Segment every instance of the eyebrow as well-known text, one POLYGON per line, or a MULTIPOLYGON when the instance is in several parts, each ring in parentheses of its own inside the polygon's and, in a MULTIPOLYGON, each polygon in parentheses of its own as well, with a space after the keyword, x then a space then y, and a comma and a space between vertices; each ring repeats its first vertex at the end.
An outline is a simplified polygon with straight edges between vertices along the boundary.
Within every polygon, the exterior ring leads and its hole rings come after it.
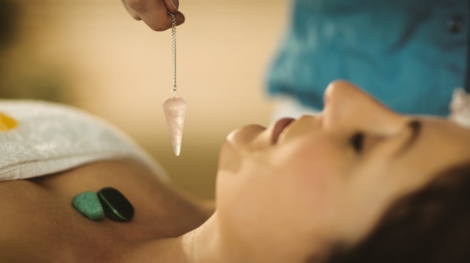
POLYGON ((401 148, 398 152, 398 154, 401 154, 411 148, 412 146, 416 141, 419 136, 422 129, 422 122, 418 120, 410 120, 406 125, 411 131, 411 135, 401 148))

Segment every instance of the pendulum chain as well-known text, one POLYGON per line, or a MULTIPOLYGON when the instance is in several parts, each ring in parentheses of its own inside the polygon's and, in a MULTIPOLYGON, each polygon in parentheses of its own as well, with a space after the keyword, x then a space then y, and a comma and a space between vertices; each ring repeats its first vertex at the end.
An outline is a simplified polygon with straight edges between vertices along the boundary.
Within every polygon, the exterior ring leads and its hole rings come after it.
POLYGON ((177 90, 177 85, 176 80, 177 74, 177 70, 176 51, 177 53, 176 46, 176 23, 174 15, 171 13, 168 14, 171 16, 172 22, 172 30, 171 28, 172 36, 172 77, 173 83, 172 94, 173 98, 175 97, 178 91, 177 90))

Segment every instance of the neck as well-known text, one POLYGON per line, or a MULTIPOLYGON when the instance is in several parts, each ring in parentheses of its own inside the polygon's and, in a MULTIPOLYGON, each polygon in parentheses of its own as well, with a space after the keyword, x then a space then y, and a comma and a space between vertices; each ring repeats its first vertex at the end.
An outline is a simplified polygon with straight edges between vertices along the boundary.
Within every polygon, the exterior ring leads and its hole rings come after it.
POLYGON ((144 263, 167 262, 190 263, 209 263, 226 262, 218 260, 223 257, 222 256, 218 247, 217 234, 215 227, 214 217, 211 217, 201 226, 179 237, 153 240, 140 242, 134 246, 129 248, 127 254, 122 258, 122 262, 140 262, 144 263))
MULTIPOLYGON (((142 242, 133 249, 129 250, 133 252, 124 258, 121 262, 140 262, 144 263, 167 262, 190 263, 218 263, 222 262, 226 263, 249 262, 305 262, 309 255, 311 256, 312 251, 305 253, 298 251, 295 253, 284 253, 281 251, 271 251, 267 253, 259 251, 258 253, 250 248, 234 247, 235 243, 225 247, 220 234, 217 219, 217 213, 214 213, 203 225, 181 236, 175 238, 163 239, 142 242)), ((310 257, 308 262, 323 262, 325 258, 323 253, 313 253, 316 257, 310 257)))

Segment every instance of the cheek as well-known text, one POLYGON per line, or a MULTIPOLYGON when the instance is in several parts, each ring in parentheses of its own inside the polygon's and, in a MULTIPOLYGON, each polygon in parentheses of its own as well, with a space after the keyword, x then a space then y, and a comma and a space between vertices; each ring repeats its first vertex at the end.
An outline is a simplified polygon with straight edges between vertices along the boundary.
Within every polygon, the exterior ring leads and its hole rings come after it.
POLYGON ((280 176, 287 177, 284 179, 295 179, 298 183, 297 187, 305 188, 309 191, 319 190, 330 187, 332 181, 340 180, 341 181, 345 178, 344 174, 347 173, 350 162, 347 153, 336 141, 323 137, 316 138, 307 138, 293 142, 287 145, 280 147, 273 157, 273 162, 279 172, 280 176))
POLYGON ((217 208, 222 225, 228 235, 232 236, 231 240, 241 240, 249 243, 254 242, 259 243, 266 242, 265 237, 269 236, 272 242, 282 244, 287 241, 304 240, 315 233, 319 235, 321 231, 330 231, 331 225, 338 216, 342 202, 342 193, 345 187, 343 164, 339 148, 325 142, 303 141, 277 148, 265 158, 244 160, 237 171, 219 170, 217 186, 217 208))
POLYGON ((327 219, 329 220, 336 215, 338 210, 341 209, 348 176, 347 176, 350 164, 344 151, 337 145, 331 143, 327 140, 318 138, 318 140, 308 140, 300 141, 296 144, 289 145, 282 149, 276 159, 278 174, 278 184, 283 185, 282 189, 283 195, 288 196, 292 199, 292 202, 296 202, 299 210, 303 216, 313 216, 319 220, 327 219))

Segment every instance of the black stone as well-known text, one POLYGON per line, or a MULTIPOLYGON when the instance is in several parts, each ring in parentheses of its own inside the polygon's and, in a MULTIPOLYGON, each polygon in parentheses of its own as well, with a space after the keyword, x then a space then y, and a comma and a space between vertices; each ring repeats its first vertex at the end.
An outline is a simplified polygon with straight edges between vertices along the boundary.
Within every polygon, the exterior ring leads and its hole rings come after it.
POLYGON ((114 188, 110 187, 106 187, 98 191, 97 195, 104 210, 106 216, 113 220, 123 222, 131 220, 134 214, 134 209, 132 205, 123 194, 114 188))

